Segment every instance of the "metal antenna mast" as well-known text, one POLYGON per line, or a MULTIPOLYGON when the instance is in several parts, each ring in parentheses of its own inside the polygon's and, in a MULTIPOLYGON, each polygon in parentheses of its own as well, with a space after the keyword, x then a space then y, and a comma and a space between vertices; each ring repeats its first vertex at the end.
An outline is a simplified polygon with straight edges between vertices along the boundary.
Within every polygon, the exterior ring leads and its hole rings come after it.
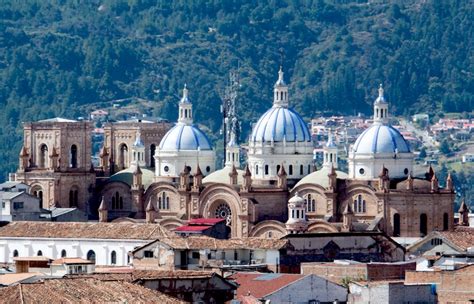
POLYGON ((224 165, 226 160, 226 154, 227 144, 233 134, 236 141, 238 141, 240 134, 240 123, 237 118, 236 111, 236 103, 238 92, 240 85, 239 75, 237 71, 231 71, 229 74, 229 78, 227 86, 225 88, 222 100, 221 110, 223 122, 224 147, 224 165))

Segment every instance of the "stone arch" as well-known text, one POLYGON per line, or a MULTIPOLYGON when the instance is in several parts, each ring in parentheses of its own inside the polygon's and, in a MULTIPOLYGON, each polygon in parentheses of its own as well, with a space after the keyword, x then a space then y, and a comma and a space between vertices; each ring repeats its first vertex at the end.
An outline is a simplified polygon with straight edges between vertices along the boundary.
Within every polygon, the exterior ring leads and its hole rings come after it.
POLYGON ((78 166, 78 146, 77 144, 73 144, 70 146, 69 153, 69 167, 72 168, 78 168, 79 164, 78 166))
POLYGON ((185 224, 184 223, 184 222, 179 219, 175 218, 164 218, 166 219, 158 220, 159 225, 166 229, 171 231, 185 224))
POLYGON ((183 211, 181 207, 185 210, 185 206, 181 206, 180 197, 179 193, 173 184, 166 182, 160 182, 152 184, 148 187, 143 198, 144 206, 148 206, 150 200, 156 211, 161 212, 173 212, 178 213, 183 211), (161 200, 161 207, 168 206, 168 208, 160 208, 159 200, 161 200), (165 198, 163 201, 163 192, 165 198))
POLYGON ((249 234, 249 237, 272 238, 280 238, 286 235, 287 233, 286 228, 284 223, 274 220, 267 220, 259 223, 253 227, 249 234))
POLYGON ((119 170, 122 170, 128 167, 129 165, 129 149, 127 144, 123 142, 118 145, 118 156, 117 158, 119 170))
POLYGON ((311 200, 315 200, 314 208, 307 208, 311 206, 306 205, 306 210, 311 217, 311 214, 323 215, 327 215, 327 198, 325 193, 325 189, 321 186, 317 184, 303 184, 296 187, 290 192, 290 197, 293 197, 298 191, 299 196, 303 197, 307 201, 309 196, 311 196, 311 200))
POLYGON ((312 221, 308 226, 308 230, 307 228, 308 233, 326 233, 339 232, 337 228, 330 223, 322 220, 315 220, 317 221, 312 221))
POLYGON ((357 187, 349 187, 345 195, 341 198, 341 202, 343 202, 339 205, 338 212, 340 214, 342 214, 344 210, 348 203, 352 204, 351 207, 354 208, 354 201, 360 194, 362 200, 365 200, 365 206, 366 208, 364 213, 362 208, 360 213, 356 210, 353 210, 356 216, 369 216, 373 217, 378 215, 377 205, 378 203, 378 199, 374 191, 371 187, 363 185, 357 185, 357 187))
POLYGON ((248 222, 242 223, 239 218, 239 215, 248 215, 248 206, 244 214, 239 194, 234 189, 228 185, 222 184, 213 184, 205 188, 205 189, 201 194, 199 200, 199 215, 204 218, 216 218, 214 214, 217 208, 225 203, 229 207, 231 214, 230 223, 231 233, 232 237, 241 237, 242 235, 241 230, 245 224, 248 228, 248 222))
POLYGON ((38 154, 38 162, 37 164, 39 168, 48 168, 49 164, 49 159, 48 146, 44 143, 43 143, 39 145, 38 154))
POLYGON ((43 206, 44 198, 44 191, 42 185, 38 184, 32 184, 30 190, 30 194, 38 198, 39 200, 39 206, 40 208, 49 207, 47 206, 43 206))

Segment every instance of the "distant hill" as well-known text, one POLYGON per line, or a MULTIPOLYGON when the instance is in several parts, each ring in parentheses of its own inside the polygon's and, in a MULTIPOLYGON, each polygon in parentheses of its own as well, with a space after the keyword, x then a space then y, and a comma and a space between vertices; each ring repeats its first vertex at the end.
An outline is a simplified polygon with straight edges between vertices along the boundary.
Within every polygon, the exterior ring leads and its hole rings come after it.
POLYGON ((291 86, 290 103, 307 119, 319 112, 349 114, 360 112, 369 113, 379 83, 383 83, 393 111, 405 115, 428 110, 432 113, 472 111, 474 96, 474 12, 474 2, 470 0, 379 1, 319 0, 303 0, 273 1, 259 0, 191 1, 119 0, 89 1, 39 0, 7 1, 0 6, 0 98, 2 127, 0 131, 0 172, 3 176, 16 168, 18 152, 21 146, 21 122, 61 115, 70 118, 88 115, 79 111, 87 104, 135 96, 156 102, 153 115, 175 121, 178 99, 183 85, 187 83, 194 106, 196 121, 207 126, 217 136, 221 121, 219 114, 220 98, 229 70, 239 68, 242 86, 239 97, 239 111, 245 135, 261 113, 272 104, 272 90, 283 50, 283 66, 291 86))

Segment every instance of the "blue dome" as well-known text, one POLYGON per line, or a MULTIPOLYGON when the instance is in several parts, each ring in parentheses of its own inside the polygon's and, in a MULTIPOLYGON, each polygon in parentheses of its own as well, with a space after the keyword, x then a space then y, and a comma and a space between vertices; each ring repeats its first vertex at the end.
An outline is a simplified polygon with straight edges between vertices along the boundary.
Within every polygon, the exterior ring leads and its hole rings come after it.
POLYGON ((311 137, 306 124, 299 114, 292 110, 285 107, 273 107, 261 116, 254 128, 250 139, 253 141, 272 142, 270 141, 279 142, 285 138, 287 142, 292 142, 299 141, 297 142, 311 141, 311 137))
POLYGON ((192 125, 188 125, 177 123, 172 129, 167 132, 161 141, 159 146, 160 150, 165 151, 193 150, 198 150, 199 147, 201 151, 202 150, 213 150, 210 142, 206 135, 198 128, 192 125))
POLYGON ((364 131, 358 138, 355 143, 353 149, 354 153, 394 153, 396 150, 399 153, 409 153, 410 149, 408 144, 400 132, 391 126, 387 125, 373 125, 373 126, 364 131))

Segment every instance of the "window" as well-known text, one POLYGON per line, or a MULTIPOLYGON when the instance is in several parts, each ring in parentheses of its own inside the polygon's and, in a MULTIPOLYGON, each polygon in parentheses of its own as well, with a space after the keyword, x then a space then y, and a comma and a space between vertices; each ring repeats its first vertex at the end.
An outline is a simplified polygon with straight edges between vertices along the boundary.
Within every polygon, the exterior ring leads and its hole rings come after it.
POLYGON ((120 144, 119 155, 119 166, 121 169, 125 169, 128 164, 128 148, 126 144, 122 144, 121 146, 120 144))
POLYGON ((366 211, 366 201, 361 197, 363 196, 359 194, 354 201, 353 211, 356 213, 365 213, 366 211))
POLYGON ((18 257, 19 253, 18 254, 18 250, 14 250, 13 253, 13 257, 18 257))
POLYGON ((259 169, 258 165, 256 165, 255 170, 255 174, 258 175, 259 173, 259 169))
POLYGON ((123 199, 120 195, 118 190, 112 198, 112 209, 115 210, 122 210, 123 208, 123 199))
POLYGON ((408 168, 405 168, 404 170, 404 174, 407 175, 409 172, 408 168))
POLYGON ((72 207, 77 207, 78 205, 78 191, 76 187, 74 187, 74 188, 70 190, 69 195, 69 206, 72 207))
POLYGON ((273 232, 271 231, 269 231, 267 235, 269 237, 267 238, 272 238, 273 236, 273 232))
POLYGON ((170 198, 167 193, 163 191, 164 192, 159 193, 158 196, 158 209, 170 209, 170 198))
POLYGON ((40 250, 37 252, 37 256, 43 256, 43 254, 41 250, 40 250))
POLYGON ((420 214, 420 234, 421 236, 425 236, 427 234, 428 226, 428 222, 427 215, 423 213, 424 214, 420 214))
POLYGON ((164 166, 164 172, 169 172, 169 167, 168 166, 164 166))
POLYGON ((238 260, 238 253, 235 249, 234 252, 234 260, 238 261, 236 260, 238 260))
POLYGON ((96 256, 94 251, 93 250, 89 250, 87 253, 87 260, 91 261, 95 263, 96 259, 96 256))
POLYGON ((77 147, 76 145, 72 145, 70 149, 70 167, 73 168, 77 168, 77 147))
POLYGON ((13 204, 14 209, 23 209, 24 207, 24 202, 14 202, 14 206, 13 204))
POLYGON ((276 173, 278 174, 280 170, 280 165, 277 165, 276 168, 276 173))
POLYGON ((311 172, 311 165, 308 165, 307 169, 307 173, 310 174, 311 172))
POLYGON ((289 165, 289 175, 293 175, 293 165, 289 165))
POLYGON ((397 237, 400 236, 400 215, 397 213, 395 213, 393 217, 393 236, 397 237))
POLYGON ((304 166, 302 165, 300 165, 300 175, 304 175, 304 166))
POLYGON ((40 147, 39 160, 38 164, 40 168, 46 168, 48 165, 48 148, 46 144, 42 144, 40 147))
POLYGON ((67 253, 66 250, 63 249, 61 252, 61 257, 63 258, 67 257, 67 253))
POLYGON ((5 209, 5 202, 2 202, 2 209, 5 209))
POLYGON ((443 243, 442 239, 437 238, 433 238, 432 240, 431 238, 431 245, 435 246, 442 245, 443 243))
POLYGON ((265 165, 264 169, 265 167, 265 175, 268 175, 269 173, 269 166, 267 165, 265 165))
POLYGON ((208 174, 211 170, 210 166, 206 166, 206 171, 208 174))
POLYGON ((305 197, 305 201, 306 207, 307 212, 314 212, 316 211, 315 206, 315 199, 311 196, 313 195, 309 194, 305 197))
POLYGON ((359 171, 360 175, 364 175, 365 174, 365 170, 362 168, 360 168, 359 171))
POLYGON ((197 252, 193 251, 192 254, 192 259, 199 259, 200 257, 200 256, 199 252, 197 252))
POLYGON ((449 217, 448 213, 444 213, 443 216, 443 230, 445 231, 449 229, 449 217))
POLYGON ((114 265, 116 264, 116 259, 117 261, 116 255, 116 251, 112 251, 111 254, 111 264, 114 265))
POLYGON ((153 258, 154 256, 153 251, 147 250, 145 250, 144 253, 144 257, 147 258, 153 258))

